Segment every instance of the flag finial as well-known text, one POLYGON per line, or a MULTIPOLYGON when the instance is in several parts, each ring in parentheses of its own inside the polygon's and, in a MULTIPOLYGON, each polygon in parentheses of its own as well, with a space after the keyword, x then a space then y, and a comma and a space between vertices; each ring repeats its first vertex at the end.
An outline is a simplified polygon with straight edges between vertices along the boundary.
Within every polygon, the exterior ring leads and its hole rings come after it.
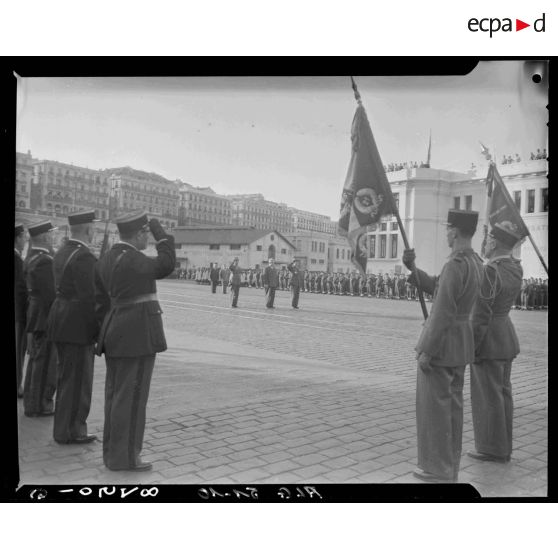
POLYGON ((479 141, 479 142, 481 146, 481 152, 486 159, 486 160, 491 161, 492 159, 492 155, 491 155, 489 150, 483 143, 479 141))
POLYGON ((360 104, 362 103, 360 94, 357 87, 356 83, 354 80, 353 76, 350 76, 351 80, 352 87, 356 101, 360 104))

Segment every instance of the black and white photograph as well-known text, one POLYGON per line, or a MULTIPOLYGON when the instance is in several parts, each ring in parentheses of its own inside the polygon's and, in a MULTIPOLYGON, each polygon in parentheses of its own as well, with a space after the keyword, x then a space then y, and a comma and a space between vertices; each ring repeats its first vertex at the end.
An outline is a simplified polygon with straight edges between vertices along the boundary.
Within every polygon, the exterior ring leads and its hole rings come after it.
POLYGON ((548 495, 548 61, 533 59, 479 60, 468 73, 436 75, 369 75, 362 64, 358 75, 230 75, 138 76, 128 75, 38 76, 17 74, 14 278, 19 484, 41 487, 46 499, 51 486, 141 486, 192 485, 198 501, 252 500, 260 486, 277 485, 281 499, 324 500, 329 485, 411 485, 411 489, 438 491, 468 484, 481 498, 540 498, 548 495))

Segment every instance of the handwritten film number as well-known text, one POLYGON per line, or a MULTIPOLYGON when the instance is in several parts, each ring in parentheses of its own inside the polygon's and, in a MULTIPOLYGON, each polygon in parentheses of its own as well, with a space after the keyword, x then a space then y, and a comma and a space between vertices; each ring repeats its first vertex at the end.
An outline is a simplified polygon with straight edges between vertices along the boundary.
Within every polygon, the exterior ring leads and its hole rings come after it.
MULTIPOLYGON (((198 489, 198 493, 199 497, 205 500, 209 500, 211 498, 224 498, 234 496, 238 499, 242 498, 256 500, 259 498, 257 489, 252 487, 246 487, 245 491, 234 489, 230 492, 219 492, 210 486, 209 488, 202 488, 198 489)), ((322 499, 322 497, 316 489, 312 486, 306 486, 302 487, 298 487, 292 492, 286 487, 282 487, 277 491, 277 495, 283 500, 287 500, 299 498, 305 498, 309 497, 311 499, 315 497, 322 499)))

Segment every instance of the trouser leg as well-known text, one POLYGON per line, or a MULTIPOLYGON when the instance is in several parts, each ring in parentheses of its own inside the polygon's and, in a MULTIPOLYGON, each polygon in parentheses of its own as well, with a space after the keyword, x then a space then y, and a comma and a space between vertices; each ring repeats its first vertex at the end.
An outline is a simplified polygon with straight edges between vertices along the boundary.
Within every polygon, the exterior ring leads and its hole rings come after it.
POLYGON ((53 399, 56 388, 56 357, 52 343, 48 341, 44 332, 34 332, 32 336, 32 345, 30 349, 30 356, 27 368, 24 390, 24 410, 26 414, 41 413, 45 413, 52 412, 54 408, 54 403, 53 399))
POLYGON ((23 389, 23 369, 26 347, 27 343, 26 342, 27 338, 25 330, 25 324, 22 322, 15 322, 15 331, 16 353, 16 369, 17 387, 18 393, 23 389))
POLYGON ((298 305, 300 289, 299 287, 294 286, 290 288, 292 289, 292 305, 293 307, 297 307, 298 305))
POLYGON ((433 367, 429 373, 425 373, 418 367, 417 373, 416 416, 417 422, 418 466, 425 471, 450 480, 457 478, 461 453, 463 421, 463 383, 465 366, 459 367, 433 367))
POLYGON ((58 378, 53 433, 54 439, 59 442, 64 443, 77 438, 87 436, 87 418, 90 410, 92 393, 94 360, 93 345, 81 345, 65 343, 55 343, 58 359, 58 378))
POLYGON ((120 358, 106 357, 107 373, 105 392, 105 421, 103 437, 103 457, 105 465, 111 469, 127 469, 132 468, 138 463, 143 443, 148 395, 155 358, 155 354, 143 357, 131 358, 120 358))
POLYGON ((267 294, 267 307, 270 308, 274 306, 275 290, 277 289, 274 287, 269 287, 267 294))
POLYGON ((231 286, 232 298, 232 306, 235 307, 237 306, 238 299, 239 293, 239 285, 233 285, 231 286))
POLYGON ((511 360, 483 360, 478 363, 471 365, 471 401, 476 451, 507 459, 512 453, 513 405, 511 378, 511 360))

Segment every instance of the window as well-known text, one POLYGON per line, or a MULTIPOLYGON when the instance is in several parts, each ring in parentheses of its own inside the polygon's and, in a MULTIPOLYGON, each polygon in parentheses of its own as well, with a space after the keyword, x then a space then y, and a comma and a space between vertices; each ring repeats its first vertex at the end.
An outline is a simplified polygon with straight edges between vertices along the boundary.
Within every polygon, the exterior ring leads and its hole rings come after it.
POLYGON ((543 212, 548 212, 548 188, 544 188, 542 189, 541 190, 541 196, 540 211, 543 212))
POLYGON ((319 262, 320 264, 324 264, 324 260, 322 259, 320 259, 319 262))
POLYGON ((345 259, 345 249, 342 249, 342 254, 341 259, 345 259))
POLYGON ((521 191, 515 191, 513 192, 514 196, 514 201, 517 208, 520 213, 521 209, 521 191))
POLYGON ((271 241, 275 241, 273 240, 275 239, 273 234, 272 233, 270 237, 271 241))
POLYGON ((376 236, 369 236, 369 257, 371 258, 375 258, 376 256, 376 236))
POLYGON ((380 235, 380 252, 379 257, 381 258, 385 258, 386 256, 386 235, 380 235))
POLYGON ((381 224, 380 222, 380 230, 382 231, 386 231, 387 229, 387 224, 386 222, 382 222, 381 224))
POLYGON ((398 229, 398 223, 396 222, 392 222, 391 225, 391 230, 393 231, 397 231, 398 229))
POLYGON ((398 237, 398 235, 394 234, 396 235, 391 235, 391 258, 397 258, 398 237))
POLYGON ((287 250, 283 248, 282 250, 281 248, 281 254, 287 254, 287 250))
POLYGON ((339 248, 337 248, 336 251, 336 259, 339 259, 339 248))
POLYGON ((465 197, 465 209, 469 211, 473 210, 472 209, 472 195, 468 195, 466 196, 465 197))
POLYGON ((316 259, 311 259, 311 264, 316 264, 316 259))
POLYGON ((459 210, 460 208, 460 197, 454 197, 454 202, 453 209, 455 209, 459 210))
MULTIPOLYGON (((241 245, 239 244, 230 244, 230 250, 239 250, 241 249, 241 245)), ((259 246, 260 250, 261 250, 261 245, 260 248, 259 246)))
POLYGON ((181 243, 177 243, 176 245, 175 243, 175 249, 180 249, 182 248, 182 244, 181 243))
POLYGON ((209 247, 210 250, 218 250, 220 249, 220 245, 218 244, 211 244, 209 247))
POLYGON ((399 193, 393 193, 393 197, 395 206, 398 210, 399 208, 399 193))
POLYGON ((256 248, 257 251, 262 251, 262 245, 257 245, 256 248))
POLYGON ((535 207, 535 191, 536 190, 532 189, 531 190, 527 190, 527 213, 534 213, 535 207))

